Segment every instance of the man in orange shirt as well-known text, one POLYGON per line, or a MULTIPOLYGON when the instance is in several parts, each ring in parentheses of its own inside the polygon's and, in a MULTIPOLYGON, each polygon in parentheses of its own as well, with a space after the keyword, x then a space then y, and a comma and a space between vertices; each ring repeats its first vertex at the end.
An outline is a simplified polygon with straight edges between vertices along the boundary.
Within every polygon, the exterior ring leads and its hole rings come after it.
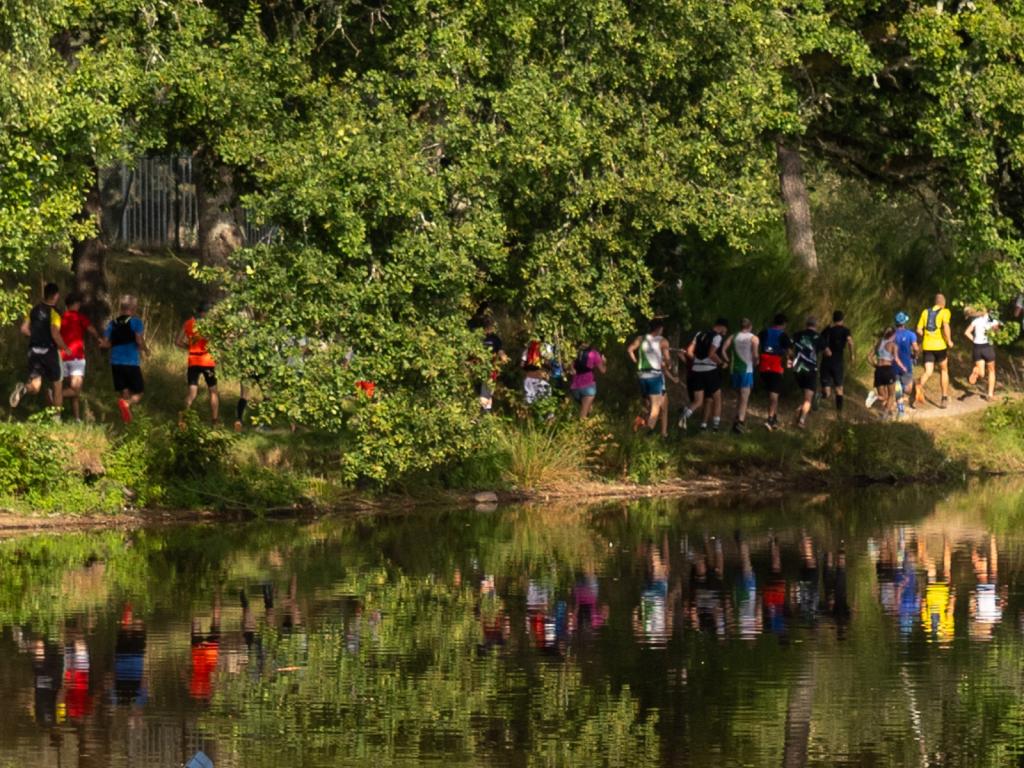
POLYGON ((196 314, 185 322, 176 342, 177 346, 188 351, 188 360, 187 377, 188 391, 185 402, 185 409, 188 411, 198 394, 200 376, 205 380, 210 396, 211 417, 214 424, 219 423, 219 393, 218 395, 215 361, 209 351, 207 339, 199 334, 196 328, 197 321, 205 319, 209 306, 204 302, 198 306, 196 314))

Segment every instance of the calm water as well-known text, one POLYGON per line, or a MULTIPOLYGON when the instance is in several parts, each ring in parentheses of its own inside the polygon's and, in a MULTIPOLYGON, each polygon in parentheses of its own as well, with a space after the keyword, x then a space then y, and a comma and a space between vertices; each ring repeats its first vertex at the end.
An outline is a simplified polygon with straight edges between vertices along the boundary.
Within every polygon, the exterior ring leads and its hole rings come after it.
POLYGON ((781 504, 682 505, 674 502, 404 514, 371 518, 33 537, 0 541, 0 766, 179 766, 200 747, 221 767, 399 765, 1001 766, 1021 764, 1024 753, 1024 499, 1018 487, 994 483, 942 496, 928 489, 859 491, 836 498, 792 498, 781 504))

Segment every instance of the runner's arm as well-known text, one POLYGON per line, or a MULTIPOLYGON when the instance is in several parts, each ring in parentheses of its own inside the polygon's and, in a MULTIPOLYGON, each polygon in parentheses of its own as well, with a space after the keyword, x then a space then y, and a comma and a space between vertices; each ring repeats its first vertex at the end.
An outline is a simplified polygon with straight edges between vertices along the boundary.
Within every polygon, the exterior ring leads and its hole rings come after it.
MULTIPOLYGON (((662 358, 666 363, 672 359, 670 355, 671 349, 667 340, 663 338, 661 342, 662 358)), ((668 365, 664 366, 663 374, 670 380, 678 384, 679 379, 672 371, 668 365)))
POLYGON ((850 351, 850 361, 853 365, 856 361, 856 356, 855 345, 854 340, 852 335, 849 335, 847 341, 847 345, 850 351))
POLYGON ((757 335, 753 335, 751 341, 751 352, 752 364, 755 370, 759 363, 759 358, 760 340, 757 335))
POLYGON ((950 324, 947 320, 947 322, 943 323, 943 334, 946 341, 947 347, 951 349, 954 345, 951 332, 950 324))
POLYGON ((977 319, 972 321, 967 328, 964 333, 965 338, 973 342, 973 337, 972 332, 975 326, 977 319))
POLYGON ((604 374, 606 373, 606 361, 603 355, 599 355, 599 361, 596 367, 596 369, 599 373, 604 374))
POLYGON ((721 356, 727 368, 731 362, 729 353, 733 344, 734 335, 730 335, 725 341, 721 350, 721 356))
POLYGON ((184 328, 182 328, 176 338, 174 344, 179 348, 187 350, 189 347, 187 339, 184 328))
POLYGON ((147 345, 144 333, 136 333, 135 336, 136 342, 140 351, 147 356, 150 354, 150 350, 147 345))
POLYGON ((636 353, 640 346, 641 341, 640 337, 636 337, 630 344, 627 348, 627 354, 631 361, 635 364, 638 362, 637 358, 636 353))
POLYGON ((29 337, 31 335, 29 318, 28 320, 27 316, 20 327, 20 331, 24 336, 29 337))
POLYGON ((60 331, 60 327, 58 325, 50 324, 51 337, 60 350, 64 352, 70 352, 69 348, 65 342, 60 331))
POLYGON ((898 349, 896 344, 894 341, 889 343, 890 350, 893 356, 893 359, 903 373, 907 373, 907 369, 900 358, 898 353, 898 349))

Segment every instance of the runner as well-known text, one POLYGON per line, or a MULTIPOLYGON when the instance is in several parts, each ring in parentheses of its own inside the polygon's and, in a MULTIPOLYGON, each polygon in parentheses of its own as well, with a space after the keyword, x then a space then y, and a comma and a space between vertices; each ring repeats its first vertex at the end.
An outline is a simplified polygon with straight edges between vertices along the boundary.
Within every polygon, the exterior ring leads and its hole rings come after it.
POLYGON ((898 372, 897 379, 899 385, 896 392, 898 415, 904 415, 904 398, 912 409, 916 409, 915 397, 916 391, 914 380, 913 366, 920 349, 917 340, 917 335, 905 327, 910 318, 905 312, 901 311, 895 315, 896 332, 894 339, 897 350, 897 358, 904 368, 898 372))
POLYGON ((695 335, 685 351, 680 352, 681 361, 692 360, 691 374, 688 378, 691 402, 681 415, 678 424, 679 428, 685 432, 688 420, 703 407, 700 427, 701 431, 707 431, 710 416, 712 431, 719 432, 721 417, 722 403, 720 367, 724 366, 724 358, 719 354, 722 347, 724 334, 728 331, 728 321, 720 317, 709 330, 702 331, 695 335))
MULTIPOLYGON (((985 309, 981 309, 978 315, 974 318, 965 332, 965 336, 972 341, 973 345, 972 353, 973 369, 969 377, 969 383, 973 386, 987 374, 987 394, 983 394, 982 398, 986 400, 993 400, 996 381, 996 362, 994 348, 989 338, 989 333, 1000 328, 1001 323, 990 315, 985 309)), ((969 397, 972 393, 968 391, 964 393, 961 399, 969 397)))
POLYGON ((874 383, 877 390, 878 398, 882 403, 884 412, 883 419, 894 418, 896 409, 895 388, 898 373, 906 370, 897 355, 897 347, 895 341, 895 329, 891 326, 886 328, 872 353, 871 362, 875 366, 874 383))
POLYGON ((806 327, 793 336, 793 367, 798 384, 803 394, 803 399, 796 411, 796 426, 800 429, 805 429, 807 425, 807 416, 811 410, 818 383, 818 351, 821 344, 821 337, 817 331, 817 319, 813 316, 808 316, 806 320, 806 327))
POLYGON ((523 389, 525 401, 528 406, 551 395, 551 387, 548 380, 548 362, 545 358, 544 348, 540 341, 531 339, 521 355, 521 366, 524 373, 523 389))
POLYGON ((73 292, 67 296, 65 303, 66 308, 61 320, 61 335, 68 347, 68 351, 62 353, 62 358, 64 385, 64 398, 71 400, 73 416, 76 421, 81 421, 80 400, 86 367, 85 348, 85 333, 90 334, 102 349, 107 347, 106 343, 89 321, 88 317, 80 312, 82 298, 80 294, 73 292))
POLYGON ((668 412, 666 398, 665 377, 677 383, 679 381, 665 366, 670 357, 669 342, 663 337, 664 323, 660 318, 655 318, 650 321, 648 333, 634 339, 627 349, 627 354, 637 369, 641 392, 649 404, 646 423, 649 433, 653 434, 659 421, 661 425, 661 437, 668 438, 668 412))
POLYGON ((195 315, 185 322, 175 342, 176 346, 188 351, 187 370, 186 376, 188 389, 185 401, 185 410, 190 409, 198 394, 200 376, 205 382, 209 392, 211 415, 213 425, 219 424, 219 396, 216 373, 216 363, 208 348, 208 340, 196 330, 196 323, 206 318, 209 306, 205 301, 198 305, 195 315))
POLYGON ((769 392, 769 402, 768 415, 765 425, 770 432, 778 428, 777 414, 779 398, 782 391, 783 376, 791 345, 791 341, 785 331, 787 320, 785 314, 779 313, 774 318, 771 326, 763 330, 759 336, 760 352, 758 367, 764 387, 769 392))
POLYGON ((742 318, 740 332, 729 337, 723 347, 723 354, 731 370, 731 385, 737 393, 737 402, 736 415, 732 430, 736 434, 744 433, 746 415, 754 378, 754 371, 757 367, 759 355, 759 338, 752 333, 752 322, 747 318, 742 318))
POLYGON ((110 344, 110 359, 114 389, 118 394, 117 404, 123 423, 130 423, 132 419, 131 407, 141 401, 144 390, 144 381, 141 368, 141 354, 149 355, 149 351, 144 334, 144 324, 137 314, 137 300, 132 295, 124 295, 119 303, 120 315, 109 322, 103 336, 110 344))
POLYGON ((938 363, 940 374, 941 396, 939 407, 946 408, 949 400, 949 386, 948 353, 954 346, 951 335, 950 325, 951 317, 950 311, 946 307, 946 298, 940 293, 935 296, 935 303, 931 308, 922 311, 917 327, 917 333, 922 339, 922 347, 924 354, 925 371, 917 386, 916 400, 919 404, 924 398, 924 387, 933 374, 935 366, 938 363))
POLYGON ((61 316, 55 307, 59 299, 59 286, 49 282, 44 288, 41 301, 32 308, 21 325, 21 333, 29 339, 27 383, 19 382, 9 397, 10 408, 17 408, 24 394, 36 395, 41 391, 44 380, 52 386, 52 405, 58 409, 57 419, 63 403, 63 371, 58 351, 67 352, 69 348, 61 335, 61 316))
POLYGON ((835 407, 837 412, 842 412, 844 403, 845 353, 849 348, 851 365, 855 363, 855 352, 854 341, 850 329, 845 325, 844 312, 836 309, 832 316, 832 323, 821 333, 822 356, 820 363, 820 381, 823 398, 829 399, 835 391, 835 407))
POLYGON ((485 415, 492 413, 495 388, 500 372, 500 366, 509 360, 503 349, 503 343, 496 331, 496 325, 492 317, 487 317, 484 321, 483 329, 485 333, 483 344, 490 354, 491 368, 486 379, 480 384, 479 393, 479 401, 481 413, 485 415))
POLYGON ((573 397, 580 405, 580 419, 585 420, 589 415, 597 393, 595 371, 605 374, 606 370, 606 362, 604 356, 593 346, 588 344, 581 347, 573 364, 574 373, 570 386, 570 390, 573 397))

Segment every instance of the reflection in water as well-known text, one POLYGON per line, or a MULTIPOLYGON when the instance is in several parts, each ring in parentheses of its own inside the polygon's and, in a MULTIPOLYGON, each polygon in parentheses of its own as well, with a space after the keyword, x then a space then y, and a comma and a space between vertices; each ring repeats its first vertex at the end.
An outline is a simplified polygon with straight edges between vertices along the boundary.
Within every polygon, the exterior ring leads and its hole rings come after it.
POLYGON ((7 695, 0 703, 0 753, 19 765, 181 765, 199 747, 225 766, 419 764, 524 765, 1003 765, 1024 753, 1022 602, 1024 548, 1008 505, 963 512, 963 502, 908 501, 887 492, 856 499, 855 506, 800 504, 782 509, 686 509, 658 503, 576 510, 432 513, 374 520, 257 524, 218 531, 203 529, 37 538, 0 543, 0 668, 7 695))

